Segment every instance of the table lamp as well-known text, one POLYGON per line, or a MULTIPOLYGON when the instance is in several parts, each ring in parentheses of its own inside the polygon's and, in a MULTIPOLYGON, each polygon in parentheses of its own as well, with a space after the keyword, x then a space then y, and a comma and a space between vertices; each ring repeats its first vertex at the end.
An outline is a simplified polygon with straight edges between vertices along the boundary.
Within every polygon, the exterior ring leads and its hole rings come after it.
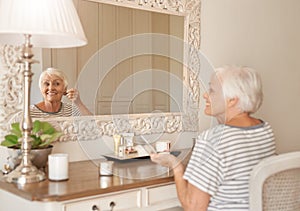
POLYGON ((19 62, 23 65, 23 75, 24 79, 23 83, 24 93, 23 114, 21 124, 22 133, 21 144, 22 157, 21 164, 6 176, 8 182, 13 182, 23 185, 23 184, 42 181, 46 178, 45 173, 37 169, 31 162, 30 156, 31 142, 32 120, 30 114, 30 94, 32 77, 31 64, 38 62, 33 59, 32 47, 49 48, 61 48, 84 46, 87 42, 80 20, 72 0, 0 0, 0 43, 4 44, 19 45, 23 44, 19 62))

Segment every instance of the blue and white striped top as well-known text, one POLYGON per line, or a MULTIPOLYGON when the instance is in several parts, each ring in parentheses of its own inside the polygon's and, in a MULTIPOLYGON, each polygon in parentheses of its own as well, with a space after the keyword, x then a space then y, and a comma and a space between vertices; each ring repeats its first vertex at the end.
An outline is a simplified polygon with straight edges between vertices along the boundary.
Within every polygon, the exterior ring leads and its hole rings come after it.
POLYGON ((275 154, 275 140, 272 128, 268 123, 264 122, 255 126, 244 128, 236 127, 225 125, 219 125, 200 134, 197 139, 192 155, 185 172, 184 177, 188 182, 203 191, 211 195, 208 211, 240 210, 239 211, 249 210, 249 205, 248 201, 249 195, 249 178, 252 168, 260 161, 265 158, 275 154))

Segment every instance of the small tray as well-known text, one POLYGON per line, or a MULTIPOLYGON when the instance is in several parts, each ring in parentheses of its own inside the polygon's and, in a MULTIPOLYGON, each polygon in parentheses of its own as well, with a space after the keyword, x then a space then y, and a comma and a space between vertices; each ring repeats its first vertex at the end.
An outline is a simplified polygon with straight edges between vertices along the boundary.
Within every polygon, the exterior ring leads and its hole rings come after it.
MULTIPOLYGON (((138 153, 134 153, 130 154, 126 154, 122 157, 118 156, 119 155, 111 154, 103 155, 104 157, 117 160, 122 160, 139 159, 145 159, 150 157, 150 155, 138 155, 138 153)), ((169 153, 177 157, 181 152, 179 151, 172 151, 169 153)))
POLYGON ((137 145, 133 148, 137 151, 134 153, 129 153, 128 155, 126 152, 124 156, 119 156, 113 153, 112 154, 102 155, 108 158, 111 158, 119 160, 137 159, 140 158, 148 158, 150 157, 150 153, 152 153, 152 149, 153 147, 145 145, 137 145))
POLYGON ((102 155, 105 157, 114 159, 119 160, 125 160, 134 159, 145 158, 149 158, 150 156, 151 155, 147 155, 139 156, 138 153, 133 153, 129 154, 125 154, 125 155, 121 157, 117 155, 113 154, 102 155))

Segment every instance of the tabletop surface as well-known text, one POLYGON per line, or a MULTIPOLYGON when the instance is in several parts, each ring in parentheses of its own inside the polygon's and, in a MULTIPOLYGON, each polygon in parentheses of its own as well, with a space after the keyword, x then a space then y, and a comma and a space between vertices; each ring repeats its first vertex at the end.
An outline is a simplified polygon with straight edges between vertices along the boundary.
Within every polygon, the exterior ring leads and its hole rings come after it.
MULTIPOLYGON (((113 176, 99 176, 99 160, 87 161, 71 162, 69 165, 69 180, 57 182, 46 180, 39 182, 26 184, 22 186, 14 183, 7 183, 4 176, 0 176, 0 188, 24 198, 28 200, 37 201, 62 201, 114 192, 127 190, 129 189, 155 185, 160 185, 174 181, 173 172, 167 168, 153 163, 149 158, 142 159, 134 159, 123 161, 114 161, 113 170, 113 176)), ((181 151, 180 157, 186 158, 189 151, 181 151)))

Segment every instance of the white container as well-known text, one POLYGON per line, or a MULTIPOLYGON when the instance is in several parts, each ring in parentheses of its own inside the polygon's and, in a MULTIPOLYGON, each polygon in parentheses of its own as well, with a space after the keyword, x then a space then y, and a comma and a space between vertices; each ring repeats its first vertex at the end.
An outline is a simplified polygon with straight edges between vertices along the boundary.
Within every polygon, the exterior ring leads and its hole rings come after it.
POLYGON ((99 164, 99 175, 102 176, 109 176, 113 175, 113 166, 114 162, 112 161, 101 161, 99 164))
POLYGON ((68 170, 69 172, 69 163, 68 154, 60 153, 56 154, 50 154, 48 157, 48 179, 54 181, 60 181, 67 180, 69 177, 68 170))
POLYGON ((118 156, 120 157, 124 157, 125 155, 126 147, 124 143, 124 139, 125 138, 121 137, 119 146, 118 147, 118 156))
POLYGON ((163 140, 161 141, 157 141, 155 144, 155 146, 157 153, 168 152, 170 152, 171 145, 171 141, 167 140, 163 140))
POLYGON ((134 145, 134 133, 122 133, 122 137, 124 138, 124 145, 129 148, 133 147, 134 145))

